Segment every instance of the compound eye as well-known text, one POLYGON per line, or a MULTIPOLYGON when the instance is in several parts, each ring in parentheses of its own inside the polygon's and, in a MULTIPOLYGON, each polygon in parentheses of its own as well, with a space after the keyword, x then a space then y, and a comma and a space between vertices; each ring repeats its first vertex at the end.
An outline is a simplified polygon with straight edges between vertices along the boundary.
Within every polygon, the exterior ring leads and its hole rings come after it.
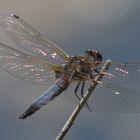
POLYGON ((96 51, 95 54, 96 52, 96 60, 98 61, 102 61, 102 56, 100 52, 96 51))
POLYGON ((100 52, 93 50, 88 50, 84 53, 87 55, 93 58, 95 62, 100 63, 102 60, 102 56, 100 52))

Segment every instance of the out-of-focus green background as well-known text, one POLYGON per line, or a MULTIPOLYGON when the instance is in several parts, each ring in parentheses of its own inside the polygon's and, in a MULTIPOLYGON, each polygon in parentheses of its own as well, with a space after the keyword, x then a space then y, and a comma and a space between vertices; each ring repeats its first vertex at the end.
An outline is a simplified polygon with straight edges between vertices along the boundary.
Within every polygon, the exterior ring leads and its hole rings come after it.
MULTIPOLYGON (((140 9, 139 11, 140 4, 139 0, 68 0, 70 1, 62 0, 0 0, 0 13, 14 13, 19 15, 41 33, 47 36, 65 49, 69 54, 74 55, 82 53, 88 49, 93 49, 101 51, 103 54, 104 58, 109 58, 121 61, 133 61, 140 62, 140 9)), ((4 71, 0 70, 0 140, 53 140, 75 107, 76 106, 62 96, 60 96, 37 113, 26 120, 19 120, 18 117, 28 106, 31 102, 45 90, 49 87, 30 84, 15 78, 4 71)), ((102 112, 94 111, 91 113, 85 109, 83 110, 65 139, 70 140, 94 140, 92 139, 101 140, 139 140, 140 134, 140 114, 127 114, 102 112)), ((16 46, 0 28, 0 42, 4 43, 12 47, 16 46)))

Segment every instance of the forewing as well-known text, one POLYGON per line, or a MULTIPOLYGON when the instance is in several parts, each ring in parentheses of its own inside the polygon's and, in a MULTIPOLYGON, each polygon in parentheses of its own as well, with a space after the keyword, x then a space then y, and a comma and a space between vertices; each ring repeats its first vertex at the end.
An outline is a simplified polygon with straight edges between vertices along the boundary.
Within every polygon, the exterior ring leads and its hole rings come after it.
POLYGON ((36 56, 46 60, 52 63, 63 64, 69 57, 70 56, 63 51, 65 50, 63 50, 53 42, 51 41, 47 38, 43 36, 21 18, 13 14, 10 14, 6 15, 0 15, 0 25, 6 32, 15 43, 20 47, 21 47, 27 51, 36 55, 36 56))
POLYGON ((3 44, 0 44, 0 67, 14 76, 26 81, 43 85, 48 85, 52 83, 56 78, 55 79, 55 74, 53 70, 50 68, 55 67, 45 62, 40 60, 32 56, 26 54, 14 49, 7 46, 3 44))
POLYGON ((133 88, 132 86, 139 84, 140 80, 140 63, 121 63, 113 61, 111 67, 110 65, 109 69, 106 74, 104 78, 103 79, 103 80, 108 81, 110 81, 110 83, 116 83, 120 85, 124 85, 129 87, 130 89, 130 86, 133 88))

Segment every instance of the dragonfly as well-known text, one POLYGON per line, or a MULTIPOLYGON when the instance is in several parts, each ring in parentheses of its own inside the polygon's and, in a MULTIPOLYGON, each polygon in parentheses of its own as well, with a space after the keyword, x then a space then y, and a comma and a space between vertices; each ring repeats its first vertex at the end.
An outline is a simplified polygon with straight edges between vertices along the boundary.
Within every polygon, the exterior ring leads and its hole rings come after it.
MULTIPOLYGON (((42 35, 37 31, 30 25, 20 17, 14 14, 4 14, 0 16, 0 26, 7 34, 17 45, 18 49, 16 49, 7 45, 0 43, 0 67, 9 73, 16 77, 28 82, 49 86, 49 88, 34 101, 32 103, 26 111, 20 115, 19 119, 24 119, 35 113, 35 112, 58 96, 63 92, 67 90, 72 84, 74 88, 74 95, 79 103, 80 98, 84 98, 84 94, 85 84, 89 82, 94 82, 95 75, 99 74, 104 62, 102 54, 98 51, 94 50, 88 50, 84 53, 79 55, 72 56, 67 53, 58 45, 47 38, 46 36, 42 35), (77 92, 80 91, 80 94, 77 92)), ((123 62, 113 61, 108 71, 105 72, 103 77, 99 82, 98 80, 98 85, 93 96, 93 109, 97 110, 106 111, 126 112, 131 113, 140 113, 140 91, 135 89, 139 83, 140 73, 140 63, 131 63, 123 62)), ((90 110, 90 107, 87 100, 87 102, 84 106, 90 110)))

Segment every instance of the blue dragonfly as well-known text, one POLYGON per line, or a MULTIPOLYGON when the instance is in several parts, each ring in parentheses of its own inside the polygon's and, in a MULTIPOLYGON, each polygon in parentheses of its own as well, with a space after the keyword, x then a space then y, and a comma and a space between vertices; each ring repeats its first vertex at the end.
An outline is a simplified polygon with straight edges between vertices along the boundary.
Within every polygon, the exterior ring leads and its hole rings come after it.
MULTIPOLYGON (((92 50, 88 50, 81 55, 72 56, 67 53, 59 46, 55 43, 50 40, 46 37, 42 35, 21 18, 14 14, 6 14, 4 15, 0 15, 0 26, 7 34, 17 45, 20 49, 15 49, 4 44, 0 43, 0 67, 12 75, 25 81, 42 85, 50 85, 50 87, 40 96, 34 101, 32 103, 29 107, 19 118, 24 119, 33 114, 43 106, 47 104, 64 91, 68 89, 69 85, 74 85, 74 94, 78 101, 82 98, 84 98, 84 93, 85 83, 92 82, 95 77, 100 71, 104 63, 102 55, 99 51, 92 50), (78 89, 81 92, 78 95, 78 89)), ((102 80, 98 81, 98 85, 93 96, 93 109, 97 110, 106 111, 126 112, 131 113, 140 113, 140 91, 136 90, 137 85, 139 84, 140 72, 140 63, 129 63, 125 62, 123 63, 116 61, 112 61, 112 64, 107 72, 103 73, 104 75, 102 80)), ((90 110, 90 105, 89 107, 88 101, 85 106, 90 110)))

